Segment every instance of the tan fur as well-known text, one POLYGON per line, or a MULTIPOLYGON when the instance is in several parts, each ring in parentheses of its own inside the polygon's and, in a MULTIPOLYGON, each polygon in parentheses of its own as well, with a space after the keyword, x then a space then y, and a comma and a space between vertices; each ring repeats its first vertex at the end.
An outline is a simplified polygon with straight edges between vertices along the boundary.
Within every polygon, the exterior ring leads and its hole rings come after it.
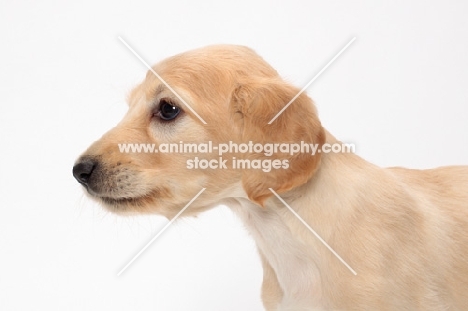
MULTIPOLYGON (((195 115, 150 72, 142 83, 129 95, 129 109, 122 121, 91 146, 80 159, 93 158, 100 164, 94 170, 95 185, 88 193, 115 213, 157 213, 171 218, 204 187, 206 191, 184 212, 184 216, 193 215, 220 204, 226 204, 241 218, 257 243, 264 270, 262 297, 266 310, 466 310, 468 306, 468 167, 446 167, 430 170, 412 170, 401 168, 381 168, 371 164, 354 154, 274 155, 279 159, 288 159, 290 169, 270 171, 233 169, 229 160, 227 169, 187 170, 186 161, 197 155, 190 154, 171 154, 119 153, 117 143, 197 143, 211 141, 216 144, 232 141, 238 143, 252 141, 261 143, 306 141, 319 144, 339 142, 322 127, 312 102, 304 93, 271 124, 266 124, 300 90, 283 81, 274 69, 249 48, 225 45, 207 47, 177 55, 158 64, 153 68, 208 123, 204 126, 195 115), (267 189, 272 187, 357 273, 356 277, 325 248, 309 230, 267 189), (178 118, 169 124, 155 121, 153 115, 154 108, 161 98, 168 98, 184 110, 178 118)), ((265 155, 233 153, 222 156, 227 159, 265 159, 265 155)), ((202 154, 203 159, 217 159, 217 154, 202 154)))

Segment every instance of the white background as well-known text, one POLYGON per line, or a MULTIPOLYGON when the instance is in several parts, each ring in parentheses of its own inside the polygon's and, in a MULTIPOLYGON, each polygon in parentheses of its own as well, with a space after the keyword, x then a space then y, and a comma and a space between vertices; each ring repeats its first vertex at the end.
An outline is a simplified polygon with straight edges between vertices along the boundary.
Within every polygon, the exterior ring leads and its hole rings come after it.
POLYGON ((73 162, 87 146, 120 120, 126 110, 125 97, 129 90, 144 77, 146 69, 116 38, 121 35, 151 64, 170 55, 209 44, 224 43, 242 44, 252 47, 277 69, 288 81, 302 88, 354 35, 357 40, 307 91, 315 101, 324 126, 340 139, 357 144, 357 154, 383 167, 397 165, 420 168, 454 164, 468 164, 468 1, 394 1, 390 4, 376 1, 293 1, 285 2, 217 1, 131 1, 124 5, 119 1, 3 1, 0 6, 0 310, 262 310, 259 291, 262 273, 253 242, 229 210, 221 207, 194 219, 182 219, 171 227, 119 278, 116 274, 168 221, 158 216, 122 218, 106 212, 86 198, 71 173, 73 162))

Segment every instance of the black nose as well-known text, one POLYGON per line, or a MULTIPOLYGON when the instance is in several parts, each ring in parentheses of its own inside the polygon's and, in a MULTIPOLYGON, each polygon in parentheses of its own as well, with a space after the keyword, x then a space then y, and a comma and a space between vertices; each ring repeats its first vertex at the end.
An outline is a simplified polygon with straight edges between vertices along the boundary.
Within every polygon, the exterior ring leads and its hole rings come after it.
POLYGON ((73 170, 73 175, 78 182, 82 184, 87 185, 89 180, 96 165, 96 161, 95 161, 91 159, 83 159, 74 165, 73 170))

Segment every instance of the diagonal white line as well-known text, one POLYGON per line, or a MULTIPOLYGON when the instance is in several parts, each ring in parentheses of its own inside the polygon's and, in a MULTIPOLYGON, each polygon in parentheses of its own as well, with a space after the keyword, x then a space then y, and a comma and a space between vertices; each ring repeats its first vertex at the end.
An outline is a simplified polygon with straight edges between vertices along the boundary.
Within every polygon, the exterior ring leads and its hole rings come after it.
POLYGON ((288 208, 302 223, 305 226, 315 235, 317 239, 331 251, 335 257, 337 257, 354 275, 358 275, 357 274, 354 269, 351 268, 328 244, 305 222, 288 204, 271 188, 268 189, 288 208))
POLYGON ((146 62, 143 59, 121 36, 118 36, 119 40, 141 61, 165 86, 187 107, 202 123, 206 125, 207 124, 189 104, 181 98, 181 96, 163 79, 162 78, 158 73, 154 71, 150 65, 146 62))
POLYGON ((268 123, 268 124, 272 124, 272 122, 282 114, 297 98, 327 69, 344 51, 353 43, 356 38, 357 37, 353 37, 332 59, 313 77, 311 81, 310 81, 302 88, 300 92, 289 101, 268 123))
POLYGON ((174 218, 170 220, 170 222, 165 225, 144 247, 119 271, 121 272, 118 272, 117 276, 119 276, 138 258, 155 240, 173 223, 201 194, 206 188, 202 188, 199 193, 186 204, 184 208, 179 211, 174 218))

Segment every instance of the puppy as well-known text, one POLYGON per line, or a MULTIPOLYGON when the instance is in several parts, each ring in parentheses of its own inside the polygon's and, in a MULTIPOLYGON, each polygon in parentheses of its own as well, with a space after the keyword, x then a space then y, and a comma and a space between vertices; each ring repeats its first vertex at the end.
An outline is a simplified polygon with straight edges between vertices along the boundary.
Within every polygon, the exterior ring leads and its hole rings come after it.
POLYGON ((214 146, 226 144, 269 144, 274 146, 302 142, 321 147, 341 143, 322 127, 312 100, 303 93, 269 125, 269 123, 287 103, 299 93, 299 89, 283 81, 275 70, 251 49, 240 46, 223 45, 201 48, 168 58, 152 68, 163 80, 150 71, 129 97, 129 109, 123 120, 92 145, 77 161, 73 169, 74 176, 85 188, 90 196, 114 213, 157 213, 172 219, 202 188, 207 189, 183 212, 182 216, 194 215, 221 204, 229 206, 240 218, 255 240, 264 271, 262 298, 266 310, 296 311, 305 310, 468 310, 468 166, 456 166, 425 170, 415 170, 400 168, 380 168, 351 153, 278 152, 273 155, 231 149, 221 156, 215 152, 196 154, 188 152, 122 152, 118 144, 205 144, 209 142, 214 146), (189 166, 196 156, 212 164, 224 161, 217 169, 189 166), (270 170, 254 165, 273 159, 280 161, 270 170), (311 228, 341 257, 342 262, 311 232, 311 228), (240 168, 236 166, 239 160, 253 165, 240 168))

